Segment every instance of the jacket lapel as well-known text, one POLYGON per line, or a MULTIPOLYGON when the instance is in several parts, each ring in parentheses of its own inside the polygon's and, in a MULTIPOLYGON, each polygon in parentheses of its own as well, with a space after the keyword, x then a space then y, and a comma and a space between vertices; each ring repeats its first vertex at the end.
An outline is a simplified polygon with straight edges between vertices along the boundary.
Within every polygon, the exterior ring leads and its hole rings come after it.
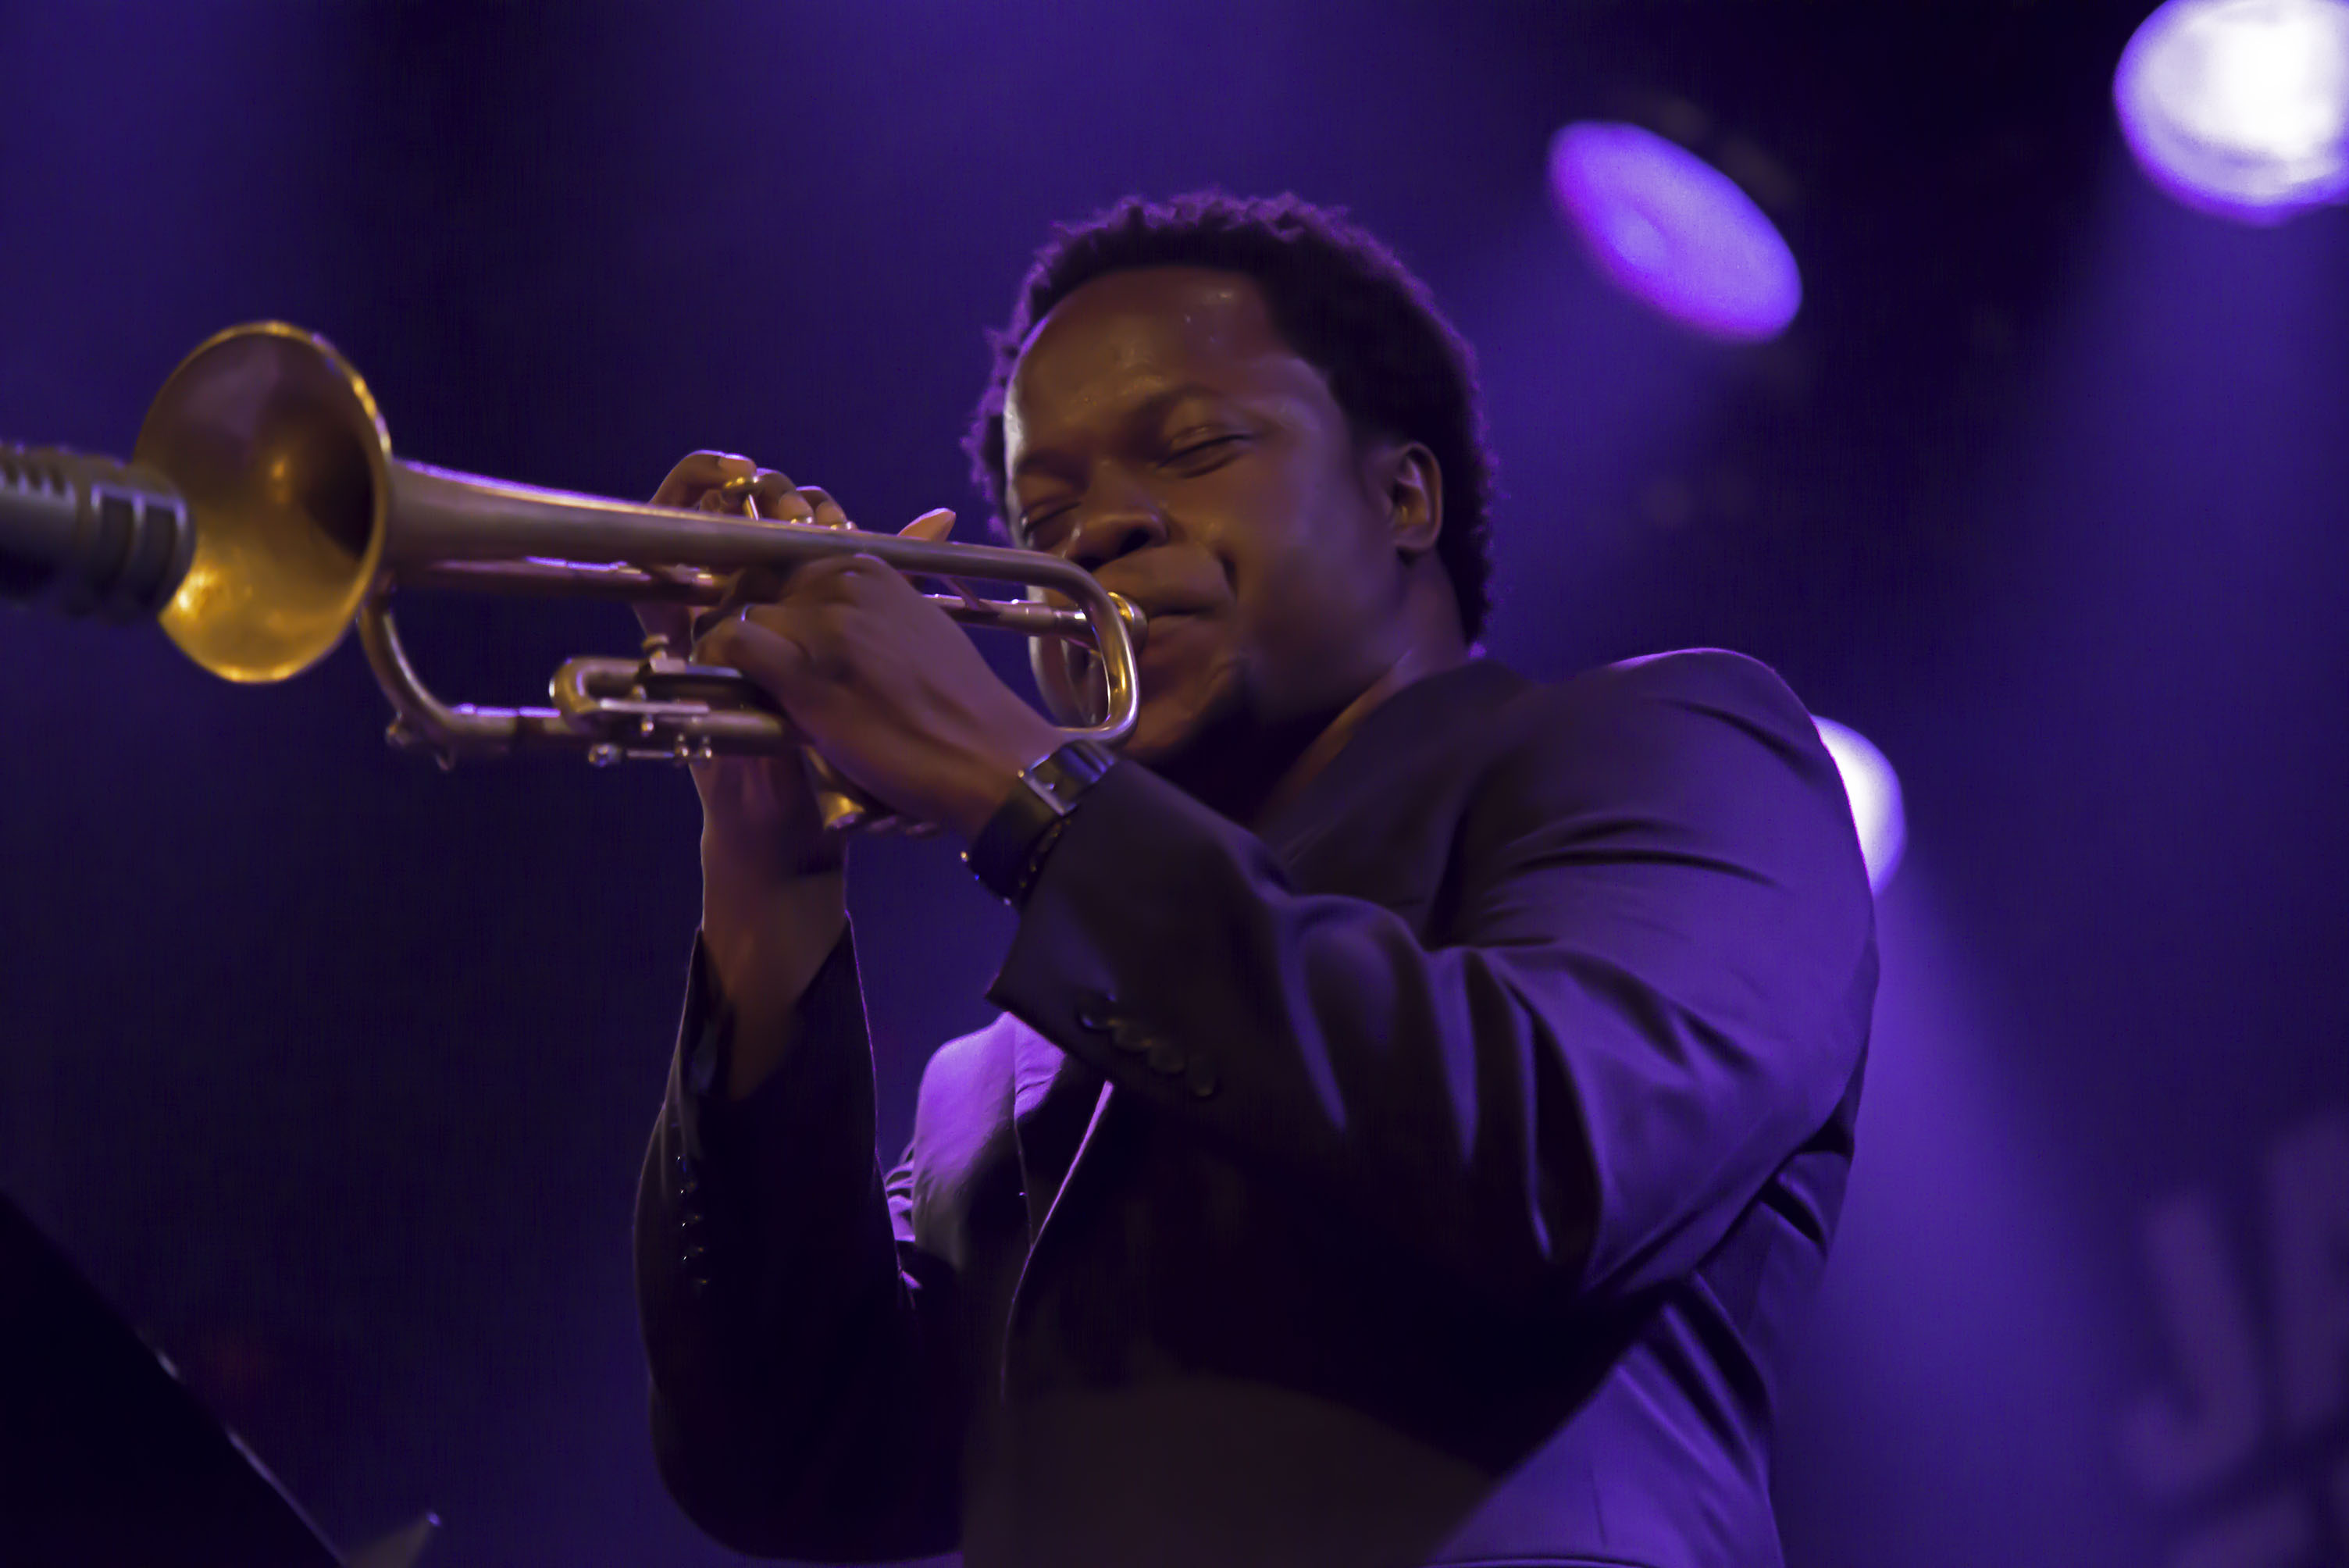
POLYGON ((1012 1125, 1032 1248, 1102 1107, 1107 1103, 1111 1091, 1103 1074, 1068 1055, 1023 1023, 1011 1031, 1013 1103, 1012 1125))

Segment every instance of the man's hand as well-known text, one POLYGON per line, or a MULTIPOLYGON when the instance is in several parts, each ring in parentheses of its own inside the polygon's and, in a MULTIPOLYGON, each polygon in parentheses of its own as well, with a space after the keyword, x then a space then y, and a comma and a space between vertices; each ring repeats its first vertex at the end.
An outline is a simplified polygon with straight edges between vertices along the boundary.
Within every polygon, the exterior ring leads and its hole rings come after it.
MULTIPOLYGON (((966 634, 894 572, 868 557, 829 561, 786 574, 739 573, 690 655, 696 663, 735 666, 773 695, 792 723, 841 770, 895 810, 973 833, 1027 767, 1059 746, 1059 732, 994 677, 966 634)), ((737 1099, 751 1092, 794 1048, 796 1006, 846 924, 842 841, 823 830, 800 755, 727 758, 693 765, 704 809, 702 934, 717 987, 737 1019, 724 1090, 737 1099)), ((723 487, 743 480, 763 517, 845 528, 849 522, 831 496, 737 456, 700 450, 679 461, 652 498, 656 504, 723 513, 740 509, 723 487)), ((652 603, 638 607, 645 628, 684 648, 698 623, 687 606, 652 603)), ((954 517, 941 511, 916 520, 905 533, 934 542, 945 539, 954 517)))
MULTIPOLYGON (((823 831, 801 758, 795 752, 775 757, 721 758, 690 768, 704 809, 704 857, 719 864, 728 879, 751 889, 840 872, 843 845, 823 831)), ((800 492, 782 473, 761 469, 747 458, 702 449, 680 459, 650 499, 655 505, 725 514, 740 509, 722 490, 731 481, 750 480, 761 516, 780 521, 845 526, 837 506, 820 491, 800 492)), ((687 605, 649 602, 636 606, 645 632, 661 636, 681 655, 692 647, 693 610, 687 605)), ((730 580, 730 603, 759 585, 739 573, 730 580)))
MULTIPOLYGON (((749 604, 719 621, 694 648, 695 662, 736 667, 771 694, 794 727, 846 777, 900 814, 973 836, 1014 787, 1021 772, 1061 744, 1061 732, 999 680, 964 632, 896 571, 870 555, 818 560, 792 571, 766 603, 749 604)), ((940 540, 951 526, 951 513, 931 513, 905 531, 940 540)))

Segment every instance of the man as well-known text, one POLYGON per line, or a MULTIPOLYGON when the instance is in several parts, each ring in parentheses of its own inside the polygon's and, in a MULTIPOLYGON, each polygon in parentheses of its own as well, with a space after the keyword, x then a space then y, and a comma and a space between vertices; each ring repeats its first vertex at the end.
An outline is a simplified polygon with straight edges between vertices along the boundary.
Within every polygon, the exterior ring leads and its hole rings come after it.
MULTIPOLYGON (((1768 1564, 1780 1559, 1766 1484, 1775 1385, 1840 1205, 1875 981, 1872 904, 1840 781, 1804 709, 1763 665, 1712 650, 1640 659, 1543 686, 1480 657, 1488 476, 1467 353, 1418 286, 1374 241, 1303 203, 1206 197, 1122 206, 1048 246, 1023 290, 970 446, 1013 540, 1075 560, 1150 614, 1139 729, 1118 758, 1060 754, 1061 736, 995 678, 965 635, 871 558, 806 567, 707 631, 698 656, 746 670, 837 769, 886 803, 951 828, 1020 921, 991 995, 1003 1016, 930 1059, 904 1161, 885 1176, 874 1158, 873 1078, 840 877, 795 766, 703 767, 705 903, 675 1068, 641 1183, 637 1242, 656 1452, 673 1495, 709 1532, 745 1552, 864 1561, 962 1551, 971 1567, 1448 1563, 1768 1564)), ((747 462, 697 453, 659 499, 704 506, 747 462)), ((841 521, 828 498, 764 473, 757 488, 782 514, 841 521)))

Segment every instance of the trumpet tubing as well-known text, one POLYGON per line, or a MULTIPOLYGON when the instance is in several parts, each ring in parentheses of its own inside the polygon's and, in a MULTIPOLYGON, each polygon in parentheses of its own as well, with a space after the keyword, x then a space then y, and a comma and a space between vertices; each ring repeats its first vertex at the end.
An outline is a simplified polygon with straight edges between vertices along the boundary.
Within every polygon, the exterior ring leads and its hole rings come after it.
MULTIPOLYGON (((780 753, 797 744, 786 723, 737 672, 695 666, 654 638, 638 657, 574 659, 554 676, 549 708, 496 708, 442 703, 417 676, 398 639, 389 603, 398 588, 716 603, 730 573, 753 566, 783 569, 835 554, 867 553, 910 575, 950 580, 958 592, 926 597, 962 624, 1084 644, 1101 659, 1105 701, 1096 722, 1066 733, 1114 746, 1131 732, 1138 705, 1133 654, 1146 629, 1142 614, 1072 563, 1042 552, 947 543, 675 509, 529 486, 396 459, 380 413, 364 381, 328 343, 282 322, 233 326, 201 345, 171 375, 148 410, 130 469, 181 503, 185 569, 156 618, 178 646, 202 667, 233 682, 281 681, 322 660, 354 626, 394 713, 393 741, 431 749, 443 760, 551 748, 580 750, 595 761, 780 753), (960 584, 972 578, 1060 594, 1069 604, 982 598, 960 584)), ((867 806, 835 809, 843 823, 867 806)))

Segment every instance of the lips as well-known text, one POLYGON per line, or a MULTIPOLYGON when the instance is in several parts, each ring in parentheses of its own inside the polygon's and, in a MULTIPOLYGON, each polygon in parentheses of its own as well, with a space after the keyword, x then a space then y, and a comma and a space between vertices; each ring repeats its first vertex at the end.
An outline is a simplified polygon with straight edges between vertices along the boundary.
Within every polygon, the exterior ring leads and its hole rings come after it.
POLYGON ((1211 610, 1223 601, 1216 583, 1195 572, 1129 573, 1112 571, 1099 579, 1102 587, 1119 594, 1151 618, 1198 614, 1211 610))
POLYGON ((1144 639, 1137 655, 1145 663, 1152 662, 1153 654, 1161 654, 1180 643, 1186 630, 1206 617, 1199 612, 1169 608, 1149 614, 1144 639))
MULTIPOLYGON (((1171 656, 1170 652, 1183 641, 1183 633, 1195 622, 1206 618, 1204 611, 1169 605, 1154 609, 1133 601, 1145 616, 1145 634, 1135 652, 1136 667, 1149 668, 1171 656)), ((1096 655, 1082 645, 1067 645, 1071 675, 1096 709, 1101 699, 1102 672, 1096 655)), ((1145 696, 1153 684, 1145 681, 1145 696)))
POLYGON ((1154 620, 1161 616, 1168 616, 1195 613, 1196 605, 1161 600, 1155 601, 1131 594, 1123 594, 1125 599, 1146 616, 1154 620))
MULTIPOLYGON (((1114 570, 1100 577, 1103 587, 1118 593, 1143 614, 1147 630, 1141 653, 1146 654, 1197 620, 1206 620, 1224 607, 1224 599, 1216 593, 1216 585, 1195 572, 1151 572, 1114 570)), ((1131 567, 1133 562, 1119 562, 1118 568, 1131 567)))

